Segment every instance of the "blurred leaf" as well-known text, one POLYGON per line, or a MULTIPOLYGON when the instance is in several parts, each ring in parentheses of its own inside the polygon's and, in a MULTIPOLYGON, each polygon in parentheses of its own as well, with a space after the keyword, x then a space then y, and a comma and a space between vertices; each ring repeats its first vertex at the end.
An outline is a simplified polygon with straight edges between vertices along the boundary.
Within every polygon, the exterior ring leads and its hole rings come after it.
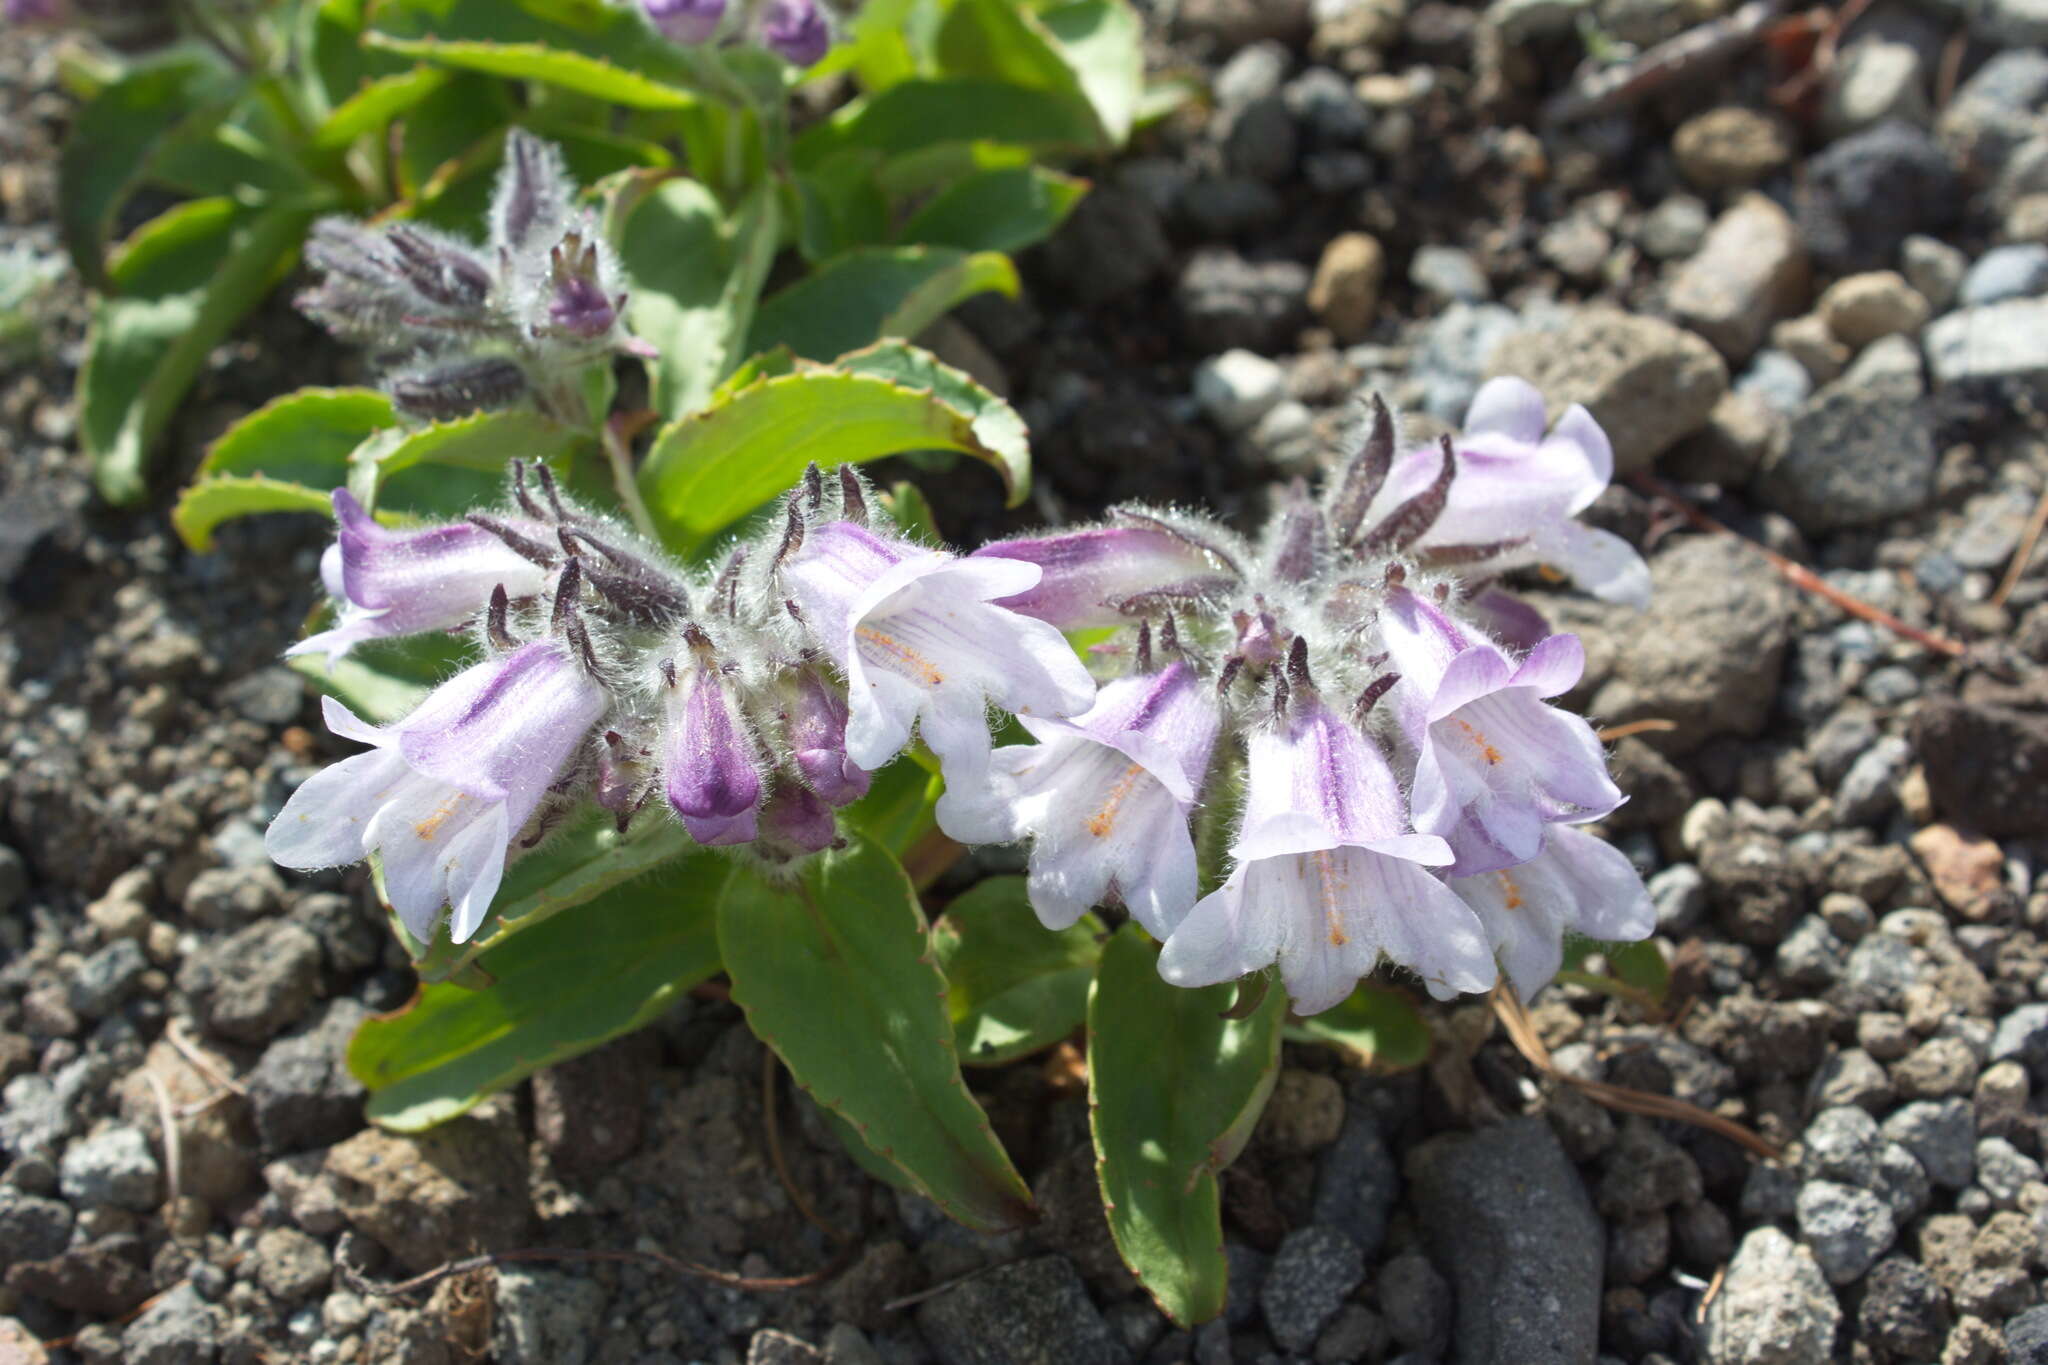
POLYGON ((806 260, 816 265, 855 247, 882 243, 889 235, 889 201, 876 175, 884 160, 881 153, 869 148, 851 148, 810 168, 797 171, 791 181, 791 193, 797 207, 797 244, 806 260))
POLYGON ((945 143, 988 141, 1047 149, 1086 150, 1100 145, 1100 130, 1086 104, 1041 90, 1023 88, 993 79, 909 79, 871 98, 855 101, 797 138, 793 156, 799 168, 812 167, 850 148, 869 148, 894 156, 945 143))
POLYGON ((785 343, 799 356, 823 362, 887 337, 912 337, 963 300, 983 292, 999 292, 1014 298, 1020 287, 1013 264, 998 252, 969 252, 943 247, 858 247, 821 265, 813 273, 762 302, 746 347, 750 354, 785 343))
POLYGON ((480 172, 499 158, 503 132, 515 112, 505 84, 471 73, 457 73, 419 100, 397 124, 397 153, 393 164, 401 193, 421 210, 461 180, 473 183, 475 206, 458 217, 442 212, 415 212, 413 216, 475 236, 489 192, 489 181, 480 172))
POLYGON ((939 543, 942 539, 937 528, 934 514, 929 502, 917 485, 907 481, 896 481, 883 496, 883 504, 900 533, 922 543, 939 543))
POLYGON ((429 39, 406 40, 372 32, 366 41, 372 46, 412 58, 509 79, 531 80, 556 85, 633 109, 682 109, 698 101, 693 93, 615 65, 602 58, 557 49, 543 44, 429 39))
POLYGON ((901 858, 936 826, 933 813, 944 783, 908 755, 898 758, 874 774, 868 794, 842 810, 845 825, 901 858))
POLYGON ((939 193, 902 226, 897 235, 902 242, 954 247, 971 251, 1016 252, 1051 235, 1088 190, 1087 181, 1034 167, 982 171, 959 181, 939 193))
POLYGON ((1044 9, 1038 17, 1089 103, 1111 148, 1125 145, 1145 100, 1143 25, 1136 11, 1124 0, 1078 0, 1044 9))
POLYGON ((79 109, 60 153, 57 214, 60 233, 85 282, 101 289, 110 286, 105 262, 106 241, 121 203, 141 180, 152 156, 192 121, 218 120, 233 98, 239 81, 214 56, 193 50, 180 50, 135 66, 79 109))
POLYGON ((369 0, 304 0, 300 7, 292 67, 302 74, 304 87, 314 108, 323 118, 346 103, 372 81, 402 73, 407 65, 395 55, 368 50, 360 43, 369 0))
POLYGON ((97 299, 80 380, 80 435, 102 494, 117 505, 137 501, 145 495, 147 457, 211 351, 291 267, 314 209, 298 204, 251 211, 223 198, 183 203, 137 231, 111 266, 110 283, 119 293, 97 299))
POLYGON ((971 1065, 999 1065, 1048 1047, 1082 1027, 1086 1017, 1089 991, 1100 955, 1097 939, 1104 930, 1092 914, 1061 931, 1046 930, 1031 907, 1023 876, 987 878, 948 904, 932 932, 939 965, 947 981, 948 1002, 961 1061, 971 1065))
POLYGON ((938 58, 946 75, 988 79, 1023 89, 1043 91, 1080 110, 1095 127, 1091 130, 1098 141, 1104 137, 1079 77, 1039 15, 1012 0, 955 0, 938 32, 938 58))
POLYGON ((1102 1196, 1118 1251, 1163 1312, 1184 1328, 1214 1318, 1223 1310, 1227 1284, 1217 1176, 1242 1150, 1277 1078, 1285 993, 1275 990, 1243 1021, 1222 1018, 1236 994, 1231 983, 1193 991, 1168 984, 1158 974, 1158 947, 1134 925, 1128 924, 1106 944, 1088 1007, 1090 1102, 1102 1196))
POLYGON ((349 1071, 371 1091, 366 1115, 386 1129, 413 1133, 453 1117, 538 1070, 559 1063, 651 1022, 719 968, 715 916, 716 888, 728 865, 714 855, 695 853, 677 856, 634 883, 606 891, 569 914, 522 932, 484 954, 478 962, 492 983, 480 991, 445 983, 426 984, 402 1010, 365 1021, 348 1048, 349 1071))
POLYGON ((309 512, 325 515, 329 510, 329 491, 256 475, 231 476, 223 475, 201 480, 183 490, 172 513, 172 523, 189 548, 199 553, 211 550, 213 531, 223 522, 248 515, 276 512, 309 512))
POLYGON ((447 70, 421 65, 405 72, 375 79, 339 105, 314 133, 314 145, 330 149, 342 149, 359 137, 382 130, 393 120, 441 89, 451 78, 447 70))
POLYGON ((1030 1195, 962 1079, 945 1002, 945 980, 933 964, 928 931, 913 888, 893 857, 876 845, 856 842, 808 861, 796 880, 772 883, 744 864, 736 869, 718 905, 719 945, 734 995, 754 1032, 780 1056, 795 1078, 821 1105, 845 1118, 873 1152, 889 1161, 951 1216, 980 1231, 1016 1227, 1033 1217, 1030 1195))
POLYGON ((1661 1007, 1668 995, 1671 968, 1653 939, 1633 942, 1606 942, 1569 934, 1565 944, 1565 957, 1557 978, 1609 994, 1646 999, 1649 1004, 1661 1007), (1585 959, 1596 953, 1606 959, 1608 974, 1602 975, 1583 970, 1585 959))
POLYGON ((466 636, 432 632, 400 638, 365 642, 329 666, 323 655, 301 655, 286 659, 286 665, 306 678, 314 688, 335 698, 371 724, 388 724, 399 720, 415 708, 433 688, 475 659, 466 636))
POLYGON ((631 329, 661 352, 652 365, 655 408, 676 418, 701 408, 721 379, 738 363, 761 287, 776 251, 779 204, 774 186, 764 181, 752 190, 729 221, 712 193, 696 181, 680 177, 665 180, 626 211, 615 235, 622 263, 636 285, 627 304, 631 329))
POLYGON ((1346 1054, 1355 1064, 1379 1070, 1401 1070, 1421 1065, 1428 1059, 1431 1043, 1428 1025, 1409 996, 1394 988, 1362 982, 1351 995, 1330 1010, 1293 1021, 1287 1030, 1290 1041, 1328 1044, 1346 1054))
POLYGON ((933 361, 933 375, 944 374, 946 386, 940 391, 879 375, 815 367, 764 379, 666 427, 654 442, 640 473, 641 490, 653 515, 681 553, 687 551, 789 489, 812 461, 826 468, 914 450, 949 449, 986 461, 1003 476, 1011 506, 1028 491, 1029 459, 1021 421, 1005 402, 933 361))
POLYGON ((199 479, 225 475, 258 475, 328 489, 344 486, 350 453, 369 435, 398 421, 390 399, 380 391, 364 388, 307 388, 276 398, 234 424, 209 447, 196 473, 199 479))

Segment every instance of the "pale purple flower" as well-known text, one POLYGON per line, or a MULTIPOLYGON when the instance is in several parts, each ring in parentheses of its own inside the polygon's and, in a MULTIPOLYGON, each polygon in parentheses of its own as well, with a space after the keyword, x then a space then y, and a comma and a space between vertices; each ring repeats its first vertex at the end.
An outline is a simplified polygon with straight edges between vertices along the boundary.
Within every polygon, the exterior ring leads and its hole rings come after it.
POLYGON ((1467 631, 1441 609, 1404 588, 1389 593, 1379 624, 1400 682, 1393 693, 1404 731, 1416 750, 1411 796, 1416 828, 1445 838, 1457 856, 1452 875, 1463 876, 1498 870, 1534 858, 1542 849, 1546 825, 1600 818, 1625 799, 1609 777, 1601 743, 1584 720, 1543 702, 1570 689, 1583 673, 1584 651, 1575 635, 1549 635, 1517 662, 1491 641, 1467 631))
MULTIPOLYGON (((325 653, 331 663, 363 641, 452 628, 464 624, 487 606, 493 589, 503 585, 509 598, 531 597, 542 590, 549 571, 513 551, 498 536, 468 521, 401 532, 381 527, 344 488, 331 494, 338 525, 337 542, 322 555, 322 580, 340 604, 337 624, 288 648, 287 655, 325 653)), ((531 522, 509 523, 533 539, 545 541, 546 530, 531 522)))
POLYGON ((1028 718, 1022 722, 1039 743, 996 749, 988 787, 978 790, 949 789, 937 805, 938 824, 950 837, 972 843, 1032 838, 1028 886, 1031 903, 1047 928, 1066 928, 1092 907, 1111 898, 1126 906, 1149 932, 1165 939, 1197 900, 1197 862, 1188 817, 1205 776, 1222 717, 1213 687, 1185 662, 1175 661, 1159 671, 1106 683, 1089 710, 1071 720, 1028 718))
POLYGON ((1556 975, 1562 961, 1562 941, 1567 930, 1605 941, 1634 941, 1646 938, 1656 929, 1656 912, 1638 873, 1625 855, 1599 838, 1562 824, 1548 828, 1544 849, 1535 858, 1511 868, 1450 880, 1450 886, 1479 916, 1505 975, 1525 1002, 1556 975))
POLYGON ((709 847, 751 842, 756 836, 764 788, 755 743, 721 669, 705 646, 696 646, 691 657, 670 668, 664 700, 665 725, 661 753, 666 798, 694 840, 709 847))
POLYGON ((843 806, 864 796, 870 788, 871 774, 847 757, 846 732, 850 710, 845 691, 814 668, 806 667, 790 678, 783 713, 785 728, 784 739, 793 762, 804 783, 831 807, 843 806))
MULTIPOLYGON (((1546 435, 1545 404, 1538 390, 1521 379, 1503 377, 1487 382, 1475 396, 1454 446, 1457 464, 1444 508, 1410 548, 1418 556, 1433 550, 1471 553, 1475 547, 1497 547, 1467 567, 1491 573, 1536 563, 1553 566, 1596 597, 1637 606, 1646 605, 1651 585, 1646 564, 1624 539, 1573 520, 1607 487, 1613 475, 1613 454, 1608 438, 1584 406, 1571 405, 1546 435)), ((1430 444, 1397 457, 1365 520, 1371 526, 1429 487, 1442 472, 1442 448, 1430 444)))
POLYGON ((885 765, 909 740, 913 723, 939 758, 949 787, 972 789, 986 780, 991 748, 985 713, 989 702, 1020 716, 1069 716, 1085 710, 1094 699, 1094 683, 1058 629, 993 604, 1035 586, 1042 572, 1035 564, 995 557, 961 558, 881 535, 846 520, 813 527, 780 569, 796 607, 826 653, 846 675, 849 705, 845 752, 854 765, 872 771, 885 765))
POLYGON ((596 244, 584 241, 578 232, 569 232, 549 253, 548 327, 557 333, 587 341, 603 336, 611 330, 625 306, 625 294, 608 294, 601 277, 602 267, 596 244))
POLYGON ((1452 852, 1442 838, 1410 831, 1394 775, 1378 747, 1312 695, 1297 696, 1287 715, 1249 738, 1244 816, 1233 849, 1235 865, 1226 884, 1197 903, 1164 944, 1159 971, 1173 984, 1196 987, 1230 980, 1276 962, 1297 1013, 1312 1014, 1335 1006, 1384 958, 1415 972, 1437 999, 1490 988, 1496 974, 1483 928, 1471 909, 1427 869, 1450 863, 1452 852))
POLYGON ((726 0, 642 0, 642 8, 655 28, 671 41, 686 45, 701 44, 714 36, 727 10, 726 0))
POLYGON ((808 67, 822 58, 832 44, 830 27, 816 0, 768 0, 760 22, 760 41, 793 66, 808 67))
POLYGON ((1125 625, 1133 618, 1123 609, 1126 603, 1181 585, 1202 586, 1220 582, 1217 564, 1186 540, 1152 526, 1115 525, 1075 531, 991 542, 969 555, 1019 560, 1039 565, 1044 572, 1032 589, 1001 600, 998 605, 1068 630, 1125 625))
POLYGON ((428 940, 444 906, 451 907, 450 938, 465 943, 479 927, 499 887, 510 846, 608 705, 607 693, 557 640, 550 637, 475 665, 435 689, 412 714, 391 726, 369 726, 332 698, 323 699, 323 713, 332 732, 376 746, 324 769, 299 786, 266 832, 266 850, 282 866, 305 870, 348 864, 375 853, 380 859, 387 898, 410 933, 428 940))

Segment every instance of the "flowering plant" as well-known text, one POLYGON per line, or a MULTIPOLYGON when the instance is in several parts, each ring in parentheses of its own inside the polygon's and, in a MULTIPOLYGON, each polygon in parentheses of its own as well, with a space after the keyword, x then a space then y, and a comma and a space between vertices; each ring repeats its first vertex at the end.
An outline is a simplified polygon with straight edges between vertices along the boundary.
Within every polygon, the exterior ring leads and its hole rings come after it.
POLYGON ((441 1119, 533 1068, 631 1028, 714 972, 866 1165, 982 1228, 1029 1219, 1031 1196, 961 1080, 960 1066, 1004 1061, 1056 1044, 1085 1025, 1104 1202, 1117 1245, 1165 1310, 1186 1323, 1220 1312, 1224 1279, 1215 1181, 1257 1119, 1290 1027, 1341 1039, 1412 981, 1440 1000, 1496 987, 1530 995, 1560 971, 1568 936, 1636 941, 1655 927, 1648 896, 1627 858, 1584 829, 1622 802, 1588 723, 1550 702, 1579 679, 1581 647, 1496 586, 1501 571, 1542 561, 1606 598, 1640 602, 1648 581, 1631 549, 1572 520, 1612 473, 1606 436, 1578 407, 1550 427, 1537 392, 1506 378, 1484 387, 1461 434, 1405 450, 1383 405, 1325 489, 1286 488, 1254 539, 1191 511, 1121 506, 1103 522, 948 551, 916 528, 908 497, 877 491, 849 464, 809 468, 768 515, 698 560, 565 492, 549 464, 516 464, 508 493, 457 520, 390 531, 336 489, 340 535, 324 566, 338 621, 297 648, 342 659, 387 637, 463 627, 472 659, 404 714, 372 723, 330 697, 328 727, 372 747, 306 779, 269 827, 272 857, 305 870, 367 860, 429 987, 404 1014, 367 1024, 350 1055, 381 1122, 408 1128, 441 1119), (1028 842, 1027 876, 987 880, 928 923, 920 894, 960 844, 1028 842), (512 1022, 495 1032, 451 1025, 478 1009, 512 1022), (991 738, 989 713, 1016 720, 1016 744, 991 738))

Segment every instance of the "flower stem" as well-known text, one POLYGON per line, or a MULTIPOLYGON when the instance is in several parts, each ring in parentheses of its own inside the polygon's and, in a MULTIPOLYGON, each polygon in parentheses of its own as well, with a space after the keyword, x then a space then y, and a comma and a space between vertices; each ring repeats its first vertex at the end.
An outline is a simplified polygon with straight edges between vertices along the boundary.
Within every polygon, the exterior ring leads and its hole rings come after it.
POLYGON ((618 428, 618 417, 603 422, 600 431, 602 445, 611 466, 616 490, 636 529, 650 540, 661 543, 662 539, 638 488, 630 452, 618 428))

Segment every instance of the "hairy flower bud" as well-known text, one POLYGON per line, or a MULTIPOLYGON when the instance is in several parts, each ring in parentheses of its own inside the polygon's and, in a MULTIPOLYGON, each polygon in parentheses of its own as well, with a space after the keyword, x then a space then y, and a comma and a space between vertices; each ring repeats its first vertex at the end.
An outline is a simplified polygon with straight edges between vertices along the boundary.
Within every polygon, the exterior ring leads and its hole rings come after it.
POLYGON ((1035 564, 1041 568, 1041 578, 1028 590, 1000 600, 1000 606, 1068 630, 1129 624, 1136 608, 1165 591, 1181 597, 1194 597, 1230 582, 1218 563, 1190 542, 1154 526, 1116 525, 992 542, 974 551, 968 558, 1001 558, 1035 564))
POLYGON ((869 772, 852 761, 845 748, 849 708, 844 689, 809 666, 789 678, 783 712, 785 727, 784 740, 802 782, 832 807, 843 806, 867 794, 871 781, 869 772))
POLYGON ((701 44, 713 37, 724 18, 727 7, 726 0, 642 0, 642 9, 655 28, 672 42, 687 45, 701 44))
POLYGON ((547 307, 550 328, 561 333, 588 341, 606 335, 616 323, 625 304, 625 295, 608 296, 600 279, 598 250, 594 243, 586 243, 577 232, 569 232, 550 253, 550 294, 547 307))
POLYGON ((710 847, 746 843, 755 839, 764 786, 751 734, 706 639, 692 627, 691 656, 667 667, 663 703, 664 729, 661 751, 664 788, 669 803, 695 841, 710 847))
POLYGON ((410 415, 436 421, 454 419, 474 412, 506 407, 527 392, 526 376, 515 362, 499 357, 477 357, 443 364, 392 380, 391 395, 397 407, 410 415))
POLYGON ((832 37, 828 21, 815 0, 767 0, 760 23, 760 41, 790 64, 807 68, 821 59, 831 45, 832 37))

